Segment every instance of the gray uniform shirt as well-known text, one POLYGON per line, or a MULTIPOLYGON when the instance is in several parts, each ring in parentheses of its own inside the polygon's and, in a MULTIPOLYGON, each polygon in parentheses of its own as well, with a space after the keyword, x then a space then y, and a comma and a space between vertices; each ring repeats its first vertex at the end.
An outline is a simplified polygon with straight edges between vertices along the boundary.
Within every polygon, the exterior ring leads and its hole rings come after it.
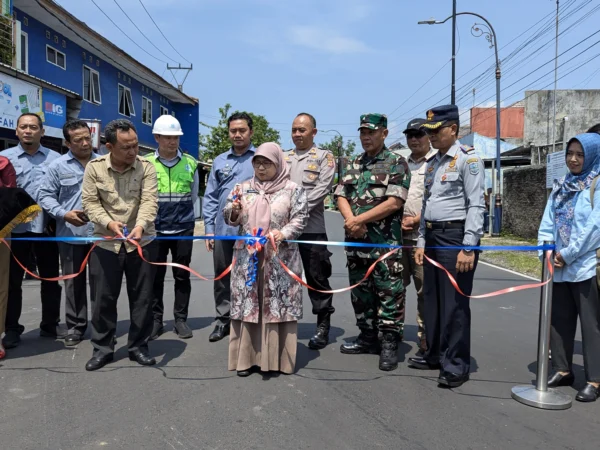
POLYGON ((484 166, 480 157, 475 154, 473 149, 462 145, 457 141, 448 151, 445 155, 439 153, 428 159, 425 175, 425 189, 417 247, 425 247, 425 238, 426 222, 456 221, 465 220, 465 231, 463 241, 464 246, 476 246, 483 235, 483 215, 485 210, 484 191, 484 166))
MULTIPOLYGON (((0 155, 4 156, 9 159, 15 170, 17 178, 17 186, 24 189, 37 203, 38 200, 38 192, 43 181, 46 169, 51 161, 58 159, 61 155, 53 150, 40 146, 37 152, 30 156, 20 145, 6 150, 0 153, 0 155)), ((20 224, 11 232, 15 234, 29 232, 38 233, 42 234, 47 223, 48 217, 46 213, 42 213, 30 222, 20 224)))
POLYGON ((284 153, 284 157, 288 164, 290 169, 290 175, 291 181, 301 186, 305 189, 308 199, 308 203, 309 219, 303 233, 326 233, 324 214, 324 199, 330 192, 335 173, 335 161, 332 153, 326 150, 322 150, 315 146, 309 150, 302 151, 292 150, 284 153))
MULTIPOLYGON (((68 153, 51 162, 47 167, 45 176, 38 194, 38 201, 43 210, 56 220, 57 227, 56 232, 56 237, 91 237, 93 233, 93 225, 90 221, 87 225, 77 227, 65 221, 64 217, 67 212, 74 210, 83 210, 82 203, 82 190, 83 178, 85 169, 69 150, 68 153)), ((82 241, 69 242, 75 244, 87 244, 82 241)), ((99 155, 92 153, 91 160, 95 159, 99 155)))

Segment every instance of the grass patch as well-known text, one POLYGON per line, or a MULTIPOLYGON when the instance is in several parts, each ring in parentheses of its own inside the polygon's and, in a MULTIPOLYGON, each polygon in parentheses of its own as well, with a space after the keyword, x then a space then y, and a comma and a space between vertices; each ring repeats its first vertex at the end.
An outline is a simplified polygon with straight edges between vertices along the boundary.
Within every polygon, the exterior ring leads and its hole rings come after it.
MULTIPOLYGON (((536 251, 531 252, 523 251, 483 251, 480 256, 480 260, 527 275, 537 278, 541 277, 541 264, 536 251)), ((531 239, 525 239, 510 235, 503 235, 499 237, 483 237, 481 245, 487 246, 537 245, 537 240, 531 239)))

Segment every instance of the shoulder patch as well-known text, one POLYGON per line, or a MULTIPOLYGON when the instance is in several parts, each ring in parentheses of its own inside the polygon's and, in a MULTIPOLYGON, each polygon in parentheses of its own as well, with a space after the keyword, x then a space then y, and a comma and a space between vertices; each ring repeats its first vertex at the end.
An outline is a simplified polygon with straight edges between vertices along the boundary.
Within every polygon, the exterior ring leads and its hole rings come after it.
POLYGON ((468 164, 472 163, 476 163, 480 160, 477 158, 470 158, 465 162, 468 164))
POLYGON ((468 164, 469 168, 469 173, 472 175, 478 175, 480 170, 479 165, 477 162, 472 163, 468 164))

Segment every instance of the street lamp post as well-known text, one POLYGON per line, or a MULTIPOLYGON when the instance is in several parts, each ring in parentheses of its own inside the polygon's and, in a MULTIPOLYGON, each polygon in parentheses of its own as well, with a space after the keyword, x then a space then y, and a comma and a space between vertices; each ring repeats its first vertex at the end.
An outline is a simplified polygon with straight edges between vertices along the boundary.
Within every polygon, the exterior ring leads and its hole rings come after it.
POLYGON ((493 228, 496 235, 500 234, 502 213, 501 188, 501 109, 500 92, 501 72, 497 41, 495 30, 489 21, 484 17, 478 14, 470 12, 460 12, 452 15, 442 21, 437 21, 433 19, 425 21, 419 21, 418 24, 430 24, 428 25, 442 24, 455 17, 461 15, 469 15, 477 17, 485 22, 485 26, 487 26, 488 30, 480 28, 481 24, 474 24, 472 28, 472 34, 477 37, 484 36, 490 44, 495 50, 496 68, 495 74, 496 76, 496 169, 497 173, 496 178, 493 188, 495 192, 495 210, 493 228))
POLYGON ((343 141, 343 137, 341 133, 339 131, 335 130, 324 130, 323 133, 328 133, 333 132, 338 134, 340 138, 340 143, 338 147, 337 169, 338 175, 338 183, 342 182, 341 181, 342 176, 343 158, 342 160, 343 141))

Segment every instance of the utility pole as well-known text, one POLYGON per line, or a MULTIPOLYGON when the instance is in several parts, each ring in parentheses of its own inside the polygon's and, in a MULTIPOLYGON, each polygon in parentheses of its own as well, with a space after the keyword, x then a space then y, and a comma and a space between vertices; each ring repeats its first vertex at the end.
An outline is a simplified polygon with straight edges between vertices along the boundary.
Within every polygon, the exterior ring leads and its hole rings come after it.
POLYGON ((169 70, 173 76, 173 77, 177 84, 177 88, 179 91, 183 91, 183 85, 185 82, 191 70, 193 70, 193 66, 191 63, 189 67, 182 67, 180 63, 179 62, 178 66, 171 66, 167 63, 167 70, 169 70), (179 83, 173 71, 186 71, 183 81, 179 83))
POLYGON ((559 48, 558 44, 559 30, 559 1, 561 0, 556 0, 556 26, 555 49, 555 58, 554 81, 553 103, 552 126, 552 152, 556 152, 556 125, 557 89, 557 81, 558 59, 558 52, 559 48))
POLYGON ((452 34, 452 67, 451 96, 451 104, 454 105, 456 100, 456 90, 455 86, 456 82, 456 18, 457 0, 453 0, 452 26, 453 29, 452 34))

